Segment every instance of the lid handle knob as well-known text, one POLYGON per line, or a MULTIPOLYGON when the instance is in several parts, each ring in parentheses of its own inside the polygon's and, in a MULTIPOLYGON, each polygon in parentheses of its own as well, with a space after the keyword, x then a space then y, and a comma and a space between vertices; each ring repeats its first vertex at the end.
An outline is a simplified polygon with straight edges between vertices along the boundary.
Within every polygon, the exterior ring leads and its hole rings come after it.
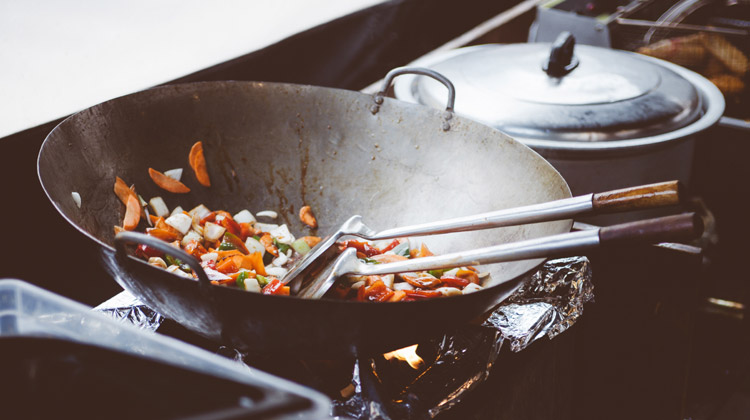
POLYGON ((551 77, 559 78, 565 76, 577 67, 579 63, 578 59, 574 55, 575 37, 569 32, 565 31, 560 34, 552 45, 548 61, 543 66, 543 70, 551 77))

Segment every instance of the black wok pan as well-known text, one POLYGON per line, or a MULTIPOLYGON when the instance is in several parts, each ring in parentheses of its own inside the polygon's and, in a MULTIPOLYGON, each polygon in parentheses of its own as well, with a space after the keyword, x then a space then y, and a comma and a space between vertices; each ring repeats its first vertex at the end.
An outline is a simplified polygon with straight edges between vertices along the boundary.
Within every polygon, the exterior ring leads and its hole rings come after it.
MULTIPOLYGON (((300 85, 245 82, 211 82, 159 87, 102 103, 66 119, 49 134, 39 154, 38 170, 41 183, 53 205, 78 230, 101 245, 102 262, 118 283, 162 314, 203 335, 241 349, 311 357, 323 357, 366 352, 381 352, 411 344, 421 337, 464 324, 489 310, 519 287, 521 276, 541 264, 541 259, 490 265, 491 287, 470 295, 422 301, 378 304, 261 295, 219 286, 201 287, 197 282, 175 276, 132 257, 115 256, 113 226, 121 224, 124 211, 112 188, 116 175, 133 184, 144 198, 162 196, 171 208, 180 205, 187 210, 201 203, 212 209, 224 209, 234 213, 245 208, 253 212, 268 209, 279 211, 279 223, 287 223, 293 234, 325 236, 351 215, 360 213, 373 228, 387 228, 570 197, 566 182, 541 156, 493 128, 451 114, 386 98, 377 104, 372 96, 356 92, 300 85), (183 181, 193 190, 185 195, 167 193, 152 183, 146 169, 163 170, 184 167, 183 181), (202 140, 213 186, 206 188, 197 183, 187 163, 191 144, 202 140), (302 205, 310 205, 318 217, 319 230, 310 230, 296 217, 302 205), (71 197, 73 191, 80 193, 82 203, 79 209, 71 197)), ((429 237, 426 242, 434 253, 442 253, 565 232, 571 228, 571 219, 545 223, 429 237)))

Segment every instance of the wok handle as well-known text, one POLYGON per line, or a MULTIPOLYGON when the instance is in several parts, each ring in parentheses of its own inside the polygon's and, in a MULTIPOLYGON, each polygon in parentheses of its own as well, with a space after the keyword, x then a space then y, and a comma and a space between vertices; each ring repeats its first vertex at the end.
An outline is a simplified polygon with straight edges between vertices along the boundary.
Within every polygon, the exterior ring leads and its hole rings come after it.
POLYGON ((566 219, 589 213, 610 213, 667 206, 678 204, 682 196, 682 190, 678 180, 634 187, 624 189, 579 196, 542 203, 450 219, 384 230, 375 233, 363 234, 353 231, 346 233, 372 240, 378 240, 402 237, 449 233, 501 227, 566 219))
POLYGON ((679 204, 684 194, 684 190, 679 181, 670 181, 665 182, 633 187, 594 194, 592 199, 593 209, 598 212, 611 212, 628 211, 649 208, 660 207, 679 204))
POLYGON ((455 88, 452 82, 445 76, 431 69, 419 67, 400 67, 395 68, 388 72, 384 79, 384 82, 380 91, 375 94, 374 99, 375 104, 370 109, 373 114, 377 114, 389 88, 394 78, 400 75, 407 74, 414 74, 426 76, 435 79, 444 85, 448 90, 448 98, 446 108, 443 114, 442 131, 450 131, 450 125, 449 120, 453 117, 453 113, 455 101, 455 88))
POLYGON ((211 285, 210 281, 205 271, 197 260, 191 255, 180 249, 174 247, 168 243, 160 239, 141 233, 125 231, 117 234, 114 240, 117 258, 128 256, 124 245, 129 243, 138 244, 142 244, 160 251, 173 257, 188 265, 197 275, 201 285, 206 287, 211 285))
POLYGON ((590 230, 566 233, 516 242, 497 245, 473 250, 406 260, 392 263, 368 265, 361 262, 354 256, 351 261, 343 261, 334 266, 333 276, 338 276, 346 274, 375 275, 414 271, 418 271, 514 261, 536 258, 551 258, 585 253, 601 246, 644 244, 697 238, 702 231, 703 227, 700 217, 693 213, 686 213, 590 230))
POLYGON ((602 246, 623 245, 642 243, 650 243, 669 242, 695 239, 701 235, 704 227, 701 217, 695 213, 686 213, 677 215, 668 216, 599 228, 599 238, 602 246))

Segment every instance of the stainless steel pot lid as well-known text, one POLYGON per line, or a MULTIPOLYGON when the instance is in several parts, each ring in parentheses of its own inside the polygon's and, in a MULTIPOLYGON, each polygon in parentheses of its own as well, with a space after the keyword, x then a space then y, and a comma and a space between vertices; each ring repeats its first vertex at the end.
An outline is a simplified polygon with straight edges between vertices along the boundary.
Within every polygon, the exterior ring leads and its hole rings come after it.
MULTIPOLYGON (((455 112, 486 123, 520 139, 553 140, 567 142, 598 142, 644 138, 678 130, 700 119, 705 109, 702 96, 693 82, 658 62, 633 53, 582 45, 573 46, 573 38, 561 38, 553 44, 485 45, 460 49, 438 58, 427 65, 450 79, 456 87, 455 112)), ((395 80, 396 97, 440 108, 445 104, 447 93, 445 87, 429 78, 416 76, 395 80)))

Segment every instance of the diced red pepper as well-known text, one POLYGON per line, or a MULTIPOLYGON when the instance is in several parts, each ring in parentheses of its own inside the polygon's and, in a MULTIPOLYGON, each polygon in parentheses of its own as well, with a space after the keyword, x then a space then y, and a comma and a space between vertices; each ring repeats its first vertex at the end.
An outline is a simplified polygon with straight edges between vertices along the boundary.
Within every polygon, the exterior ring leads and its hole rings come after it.
POLYGON ((378 249, 365 242, 356 240, 348 240, 343 242, 342 242, 340 246, 342 250, 346 248, 354 248, 360 253, 361 253, 367 257, 371 257, 371 256, 383 253, 378 249))
POLYGON ((146 259, 153 257, 163 257, 164 253, 154 248, 148 246, 144 244, 142 244, 137 247, 136 251, 136 255, 146 259))
POLYGON ((391 243, 381 250, 381 253, 384 253, 391 250, 400 244, 400 242, 398 239, 394 239, 391 243))
MULTIPOLYGON (((277 278, 272 278, 268 284, 261 290, 262 294, 270 295, 269 294, 281 295, 285 294, 283 288, 286 286, 277 278)), ((286 294, 288 294, 288 288, 287 286, 286 294)))
POLYGON ((447 275, 443 275, 440 279, 444 286, 453 287, 457 288, 462 289, 472 281, 465 278, 447 275))
POLYGON ((410 298, 414 300, 419 300, 431 298, 441 297, 442 293, 438 291, 424 290, 405 290, 406 296, 403 300, 406 300, 410 298))
POLYGON ((219 222, 219 226, 220 225, 225 228, 229 232, 237 236, 241 235, 241 226, 237 223, 230 217, 224 215, 219 222))

